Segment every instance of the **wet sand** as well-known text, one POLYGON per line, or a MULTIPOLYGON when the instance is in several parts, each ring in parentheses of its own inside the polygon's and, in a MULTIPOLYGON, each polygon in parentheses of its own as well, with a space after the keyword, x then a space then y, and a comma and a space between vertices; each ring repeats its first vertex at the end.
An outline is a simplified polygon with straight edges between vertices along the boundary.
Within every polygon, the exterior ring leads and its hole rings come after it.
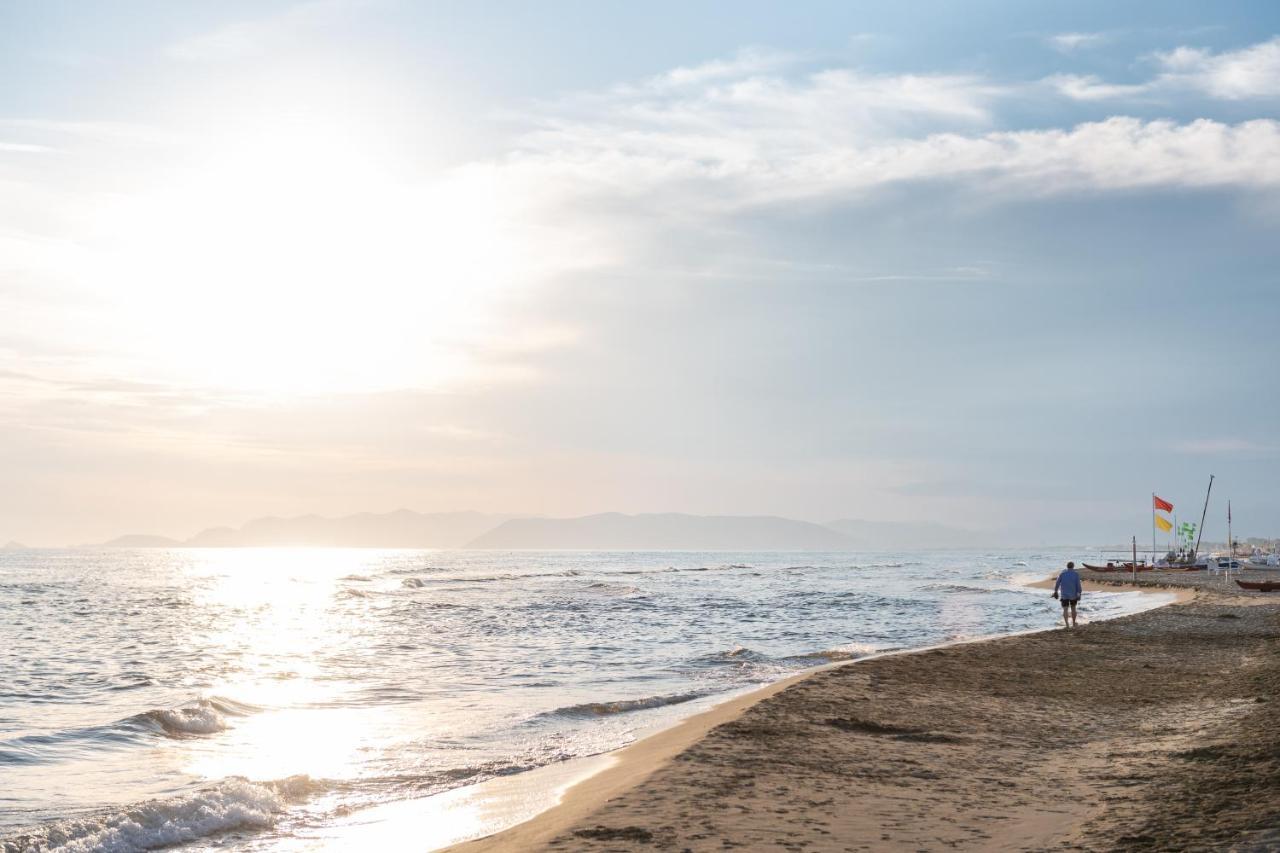
MULTIPOLYGON (((460 850, 824 850, 1276 849, 1280 836, 1280 598, 1227 589, 1219 577, 1156 575, 1139 578, 1141 587, 1199 589, 1193 600, 1108 622, 856 662, 776 684, 765 697, 744 697, 622 751, 613 767, 570 790, 561 805, 511 830, 456 848, 460 850)), ((1090 584, 1127 585, 1127 580, 1106 578, 1090 584)))

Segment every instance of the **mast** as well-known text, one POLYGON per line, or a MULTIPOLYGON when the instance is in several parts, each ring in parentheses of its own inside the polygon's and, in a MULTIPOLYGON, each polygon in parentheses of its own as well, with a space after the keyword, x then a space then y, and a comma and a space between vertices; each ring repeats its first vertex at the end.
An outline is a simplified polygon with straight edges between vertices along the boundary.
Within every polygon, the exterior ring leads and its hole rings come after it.
POLYGON ((1207 512, 1207 507, 1214 479, 1214 475, 1211 474, 1206 494, 1204 505, 1202 512, 1202 518, 1199 529, 1197 531, 1196 545, 1192 553, 1192 561, 1194 562, 1198 555, 1199 546, 1203 532, 1204 524, 1207 512))
POLYGON ((1156 563, 1156 536, 1155 513, 1155 494, 1153 491, 1152 496, 1152 543, 1153 543, 1151 560, 1153 565, 1156 563))

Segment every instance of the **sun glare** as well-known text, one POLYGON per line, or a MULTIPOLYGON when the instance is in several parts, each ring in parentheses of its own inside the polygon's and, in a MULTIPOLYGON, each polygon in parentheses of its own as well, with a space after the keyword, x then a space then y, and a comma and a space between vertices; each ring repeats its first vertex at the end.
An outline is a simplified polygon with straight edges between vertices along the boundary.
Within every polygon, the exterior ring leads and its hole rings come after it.
POLYGON ((175 379, 262 392, 364 391, 439 382, 455 376, 464 366, 457 344, 482 328, 493 296, 517 279, 519 245, 507 226, 493 179, 482 171, 453 172, 426 181, 400 179, 413 171, 404 163, 387 162, 369 153, 379 148, 326 126, 304 128, 267 128, 220 143, 161 186, 126 203, 106 226, 113 247, 106 276, 133 354, 175 379))

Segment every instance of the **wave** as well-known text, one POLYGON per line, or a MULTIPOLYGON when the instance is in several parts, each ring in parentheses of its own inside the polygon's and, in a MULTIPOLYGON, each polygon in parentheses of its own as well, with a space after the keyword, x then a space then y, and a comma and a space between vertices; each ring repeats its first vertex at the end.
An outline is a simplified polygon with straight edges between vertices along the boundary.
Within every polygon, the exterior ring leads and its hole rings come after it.
POLYGON ((246 716, 258 709, 247 705, 215 697, 197 700, 193 703, 171 708, 149 710, 126 720, 159 727, 164 734, 174 737, 212 734, 226 730, 228 726, 225 716, 246 716))
POLYGON ((761 663, 774 661, 769 656, 740 645, 729 649, 700 656, 694 659, 692 663, 706 665, 741 665, 749 663, 761 663))
POLYGON ((988 588, 972 586, 963 584, 947 583, 931 583, 919 588, 924 591, 972 594, 988 594, 993 592, 994 590, 988 588))
POLYGON ((232 777, 190 794, 151 800, 83 817, 65 819, 47 824, 31 831, 0 840, 0 849, 41 853, 46 851, 128 853, 188 843, 235 830, 263 829, 271 826, 288 807, 324 789, 324 785, 303 775, 265 782, 253 782, 240 777, 232 777))
POLYGON ((885 647, 867 643, 858 643, 854 642, 830 649, 796 656, 796 660, 810 660, 815 659, 833 662, 862 658, 885 650, 885 647))
POLYGON ((586 703, 562 707, 539 715, 541 717, 594 718, 639 711, 685 703, 709 695, 703 692, 683 693, 595 703, 586 703))
POLYGON ((182 738, 219 733, 228 728, 227 717, 247 716, 262 709, 255 706, 220 697, 209 697, 171 708, 151 709, 112 723, 50 733, 29 735, 0 742, 0 764, 34 764, 52 762, 94 750, 124 748, 146 743, 157 734, 167 737, 182 738))
POLYGON ((604 582, 596 582, 588 585, 585 589, 592 593, 603 595, 614 595, 618 596, 639 594, 643 591, 638 587, 633 585, 619 584, 604 582))

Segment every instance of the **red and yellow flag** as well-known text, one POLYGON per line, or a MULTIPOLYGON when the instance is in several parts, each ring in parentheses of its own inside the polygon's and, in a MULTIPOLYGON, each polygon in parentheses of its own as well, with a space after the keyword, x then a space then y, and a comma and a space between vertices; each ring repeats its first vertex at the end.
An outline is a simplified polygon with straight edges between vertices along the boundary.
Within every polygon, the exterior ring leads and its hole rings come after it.
POLYGON ((1174 508, 1172 503, 1168 502, 1161 498, 1153 495, 1153 503, 1154 509, 1168 512, 1172 512, 1174 508))

